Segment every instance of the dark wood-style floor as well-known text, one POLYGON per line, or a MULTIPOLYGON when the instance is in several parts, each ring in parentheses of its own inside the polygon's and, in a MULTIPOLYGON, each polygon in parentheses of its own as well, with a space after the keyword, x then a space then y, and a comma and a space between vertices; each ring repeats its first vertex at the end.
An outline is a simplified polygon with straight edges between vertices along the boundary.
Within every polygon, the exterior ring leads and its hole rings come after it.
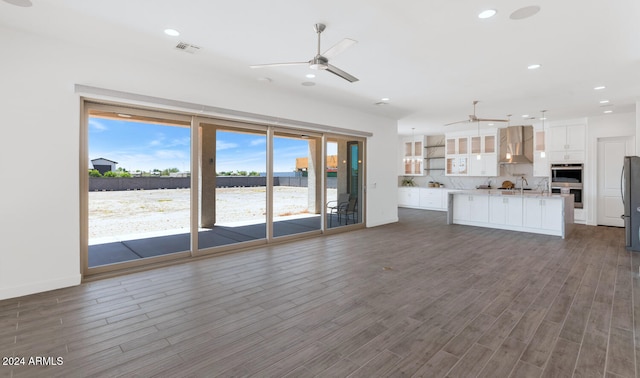
POLYGON ((292 242, 89 283, 74 287, 0 302, 0 356, 63 357, 62 366, 0 366, 0 377, 149 376, 370 377, 376 376, 525 377, 556 376, 636 377, 640 312, 638 255, 625 251, 622 228, 579 226, 569 239, 455 225, 445 226, 445 213, 414 210, 400 210, 400 223, 331 236, 292 242))

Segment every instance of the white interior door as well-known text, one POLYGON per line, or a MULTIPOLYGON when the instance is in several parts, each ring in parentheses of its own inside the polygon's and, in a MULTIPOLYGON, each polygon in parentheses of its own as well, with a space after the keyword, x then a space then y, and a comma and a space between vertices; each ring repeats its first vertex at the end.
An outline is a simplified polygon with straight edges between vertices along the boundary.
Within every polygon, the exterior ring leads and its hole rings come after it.
POLYGON ((598 189, 598 198, 597 225, 624 227, 624 222, 620 217, 624 211, 621 196, 621 172, 623 164, 623 157, 632 153, 633 149, 633 137, 619 137, 615 138, 602 138, 598 140, 598 177, 597 181, 598 189))

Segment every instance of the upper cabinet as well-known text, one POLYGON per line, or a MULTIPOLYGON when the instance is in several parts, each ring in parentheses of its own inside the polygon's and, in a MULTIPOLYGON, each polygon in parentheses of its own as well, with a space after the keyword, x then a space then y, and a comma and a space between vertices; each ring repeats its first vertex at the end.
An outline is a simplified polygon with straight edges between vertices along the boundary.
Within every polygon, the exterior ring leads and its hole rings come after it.
POLYGON ((555 126, 547 129, 548 135, 548 144, 549 158, 550 162, 583 162, 585 158, 586 128, 584 124, 576 124, 574 125, 555 126))
POLYGON ((458 137, 450 136, 446 136, 446 152, 445 171, 446 175, 452 175, 456 176, 461 175, 468 175, 468 161, 469 157, 468 148, 469 139, 468 136, 462 136, 458 137))
POLYGON ((494 134, 489 134, 487 135, 478 135, 470 137, 471 151, 471 155, 469 159, 469 176, 498 176, 498 156, 496 146, 496 142, 497 136, 494 134))
POLYGON ((484 130, 480 133, 469 132, 463 133, 454 133, 446 135, 446 174, 454 176, 488 176, 486 177, 498 176, 497 132, 497 128, 496 129, 484 130))
POLYGON ((402 162, 401 160, 402 165, 401 174, 409 176, 420 176, 424 175, 424 136, 414 136, 410 137, 402 138, 401 150, 403 151, 402 162))

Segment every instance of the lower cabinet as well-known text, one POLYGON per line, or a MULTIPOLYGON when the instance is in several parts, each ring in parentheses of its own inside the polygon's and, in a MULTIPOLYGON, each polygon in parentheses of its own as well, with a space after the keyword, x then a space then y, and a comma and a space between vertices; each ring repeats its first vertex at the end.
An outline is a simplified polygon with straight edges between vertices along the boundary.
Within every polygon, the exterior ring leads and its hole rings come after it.
POLYGON ((522 226, 523 222, 523 197, 493 196, 495 197, 490 197, 490 205, 489 222, 495 224, 511 226, 522 226))
POLYGON ((398 187, 398 206, 401 207, 415 208, 428 210, 447 211, 448 207, 448 194, 451 190, 440 188, 401 187, 398 187))
POLYGON ((480 195, 457 194, 454 201, 455 201, 453 213, 454 220, 458 220, 472 222, 487 223, 489 220, 489 197, 480 195))
POLYGON ((411 187, 399 187, 398 190, 398 205, 406 207, 419 207, 419 188, 411 187))
POLYGON ((419 207, 423 208, 432 209, 444 209, 443 204, 443 190, 437 189, 430 189, 432 190, 420 188, 419 193, 419 207))
MULTIPOLYGON (((453 201, 453 210, 448 217, 448 223, 460 224, 485 227, 554 235, 565 237, 565 217, 564 210, 565 202, 563 198, 545 198, 514 195, 477 195, 466 193, 455 193, 452 195, 453 201)), ((567 222, 573 222, 571 217, 567 222)))
POLYGON ((561 230, 563 222, 563 205, 562 201, 555 199, 525 198, 524 214, 523 219, 524 226, 527 227, 548 230, 561 230))

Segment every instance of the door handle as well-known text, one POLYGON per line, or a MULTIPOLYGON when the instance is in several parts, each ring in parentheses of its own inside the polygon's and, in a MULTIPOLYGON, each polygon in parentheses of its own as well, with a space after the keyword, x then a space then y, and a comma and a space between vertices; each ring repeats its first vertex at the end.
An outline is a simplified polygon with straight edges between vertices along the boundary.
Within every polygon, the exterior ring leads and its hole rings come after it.
POLYGON ((621 198, 624 206, 625 203, 624 198, 624 174, 625 170, 624 169, 624 164, 621 171, 620 184, 620 186, 621 198))

